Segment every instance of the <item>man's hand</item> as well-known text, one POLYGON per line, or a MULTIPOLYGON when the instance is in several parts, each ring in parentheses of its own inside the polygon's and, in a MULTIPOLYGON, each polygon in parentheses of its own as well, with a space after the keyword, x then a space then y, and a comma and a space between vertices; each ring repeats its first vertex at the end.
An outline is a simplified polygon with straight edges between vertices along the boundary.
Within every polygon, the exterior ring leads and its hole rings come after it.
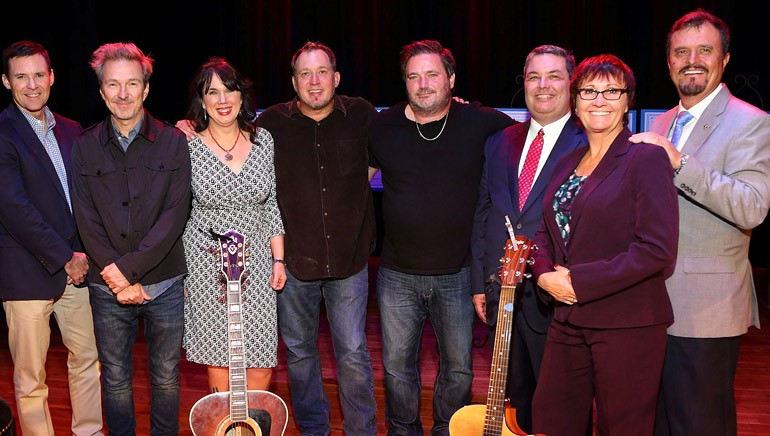
POLYGON ((184 120, 179 120, 175 126, 183 132, 188 140, 192 139, 196 134, 191 121, 186 119, 184 120))
POLYGON ((117 299, 119 303, 124 304, 141 304, 145 301, 151 300, 151 298, 145 291, 143 287, 140 283, 136 283, 127 287, 121 291, 117 293, 117 299))
POLYGON ((130 286, 130 284, 123 274, 115 264, 116 263, 112 263, 107 266, 101 271, 101 275, 107 286, 111 289, 113 293, 117 294, 125 289, 130 286))
POLYGON ((665 137, 652 132, 643 132, 632 135, 629 139, 630 142, 635 143, 643 142, 659 146, 665 150, 669 157, 672 168, 677 169, 680 165, 682 157, 682 153, 676 149, 676 147, 665 137))
POLYGON ((85 280, 88 270, 88 258, 86 254, 81 252, 74 252, 72 258, 64 265, 64 269, 68 276, 67 280, 67 284, 79 285, 85 280))
POLYGON ((269 280, 269 285, 276 291, 283 289, 287 279, 285 268, 285 265, 279 262, 275 262, 273 265, 273 273, 269 280))
POLYGON ((476 313, 483 322, 487 324, 486 309, 486 297, 484 293, 480 294, 473 294, 473 303, 476 313))

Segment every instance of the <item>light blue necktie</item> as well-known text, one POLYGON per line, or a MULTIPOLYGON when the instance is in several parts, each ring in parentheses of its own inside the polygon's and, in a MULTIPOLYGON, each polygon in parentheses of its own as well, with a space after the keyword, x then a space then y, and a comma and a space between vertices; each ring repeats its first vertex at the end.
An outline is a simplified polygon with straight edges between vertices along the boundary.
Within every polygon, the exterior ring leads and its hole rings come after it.
POLYGON ((679 143, 684 126, 691 120, 695 117, 686 110, 679 112, 677 118, 671 139, 672 144, 678 149, 682 149, 680 148, 679 143))

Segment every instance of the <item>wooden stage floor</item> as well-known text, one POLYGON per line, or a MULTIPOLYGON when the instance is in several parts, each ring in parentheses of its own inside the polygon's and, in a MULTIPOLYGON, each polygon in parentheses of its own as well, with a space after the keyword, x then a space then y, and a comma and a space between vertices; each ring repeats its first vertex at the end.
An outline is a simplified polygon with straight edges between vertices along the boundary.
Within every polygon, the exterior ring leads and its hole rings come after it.
MULTIPOLYGON (((761 318, 764 329, 752 328, 742 341, 736 384, 739 436, 770 435, 770 312, 768 308, 768 296, 767 269, 755 270, 758 292, 760 296, 761 318)), ((66 350, 59 335, 53 333, 47 365, 48 381, 50 392, 49 404, 54 420, 55 431, 61 435, 68 434, 71 415, 66 380, 66 350)), ((385 434, 383 371, 381 359, 381 344, 378 312, 374 290, 372 286, 367 323, 368 344, 371 353, 375 379, 375 390, 378 406, 378 434, 385 434)), ((197 400, 208 393, 205 368, 183 360, 181 364, 181 390, 180 435, 191 435, 188 419, 190 409, 197 400)), ((140 336, 134 349, 134 363, 135 367, 134 390, 139 435, 149 435, 149 391, 146 348, 140 336)), ((332 435, 342 435, 341 417, 337 393, 336 371, 328 325, 323 320, 320 329, 319 348, 322 355, 324 384, 332 406, 332 435)), ((432 425, 431 410, 432 387, 437 369, 437 354, 430 324, 426 322, 422 353, 422 419, 427 432, 432 425)), ((474 349, 473 403, 485 403, 491 358, 489 346, 474 349)), ((12 365, 7 346, 7 329, 3 317, 0 329, 0 395, 15 407, 12 379, 12 365)), ((271 390, 283 398, 290 409, 290 421, 285 435, 300 434, 291 420, 291 410, 283 345, 279 343, 279 364, 274 373, 271 390)), ((474 329, 475 337, 482 339, 486 328, 479 320, 474 329)), ((373 258, 370 277, 375 277, 377 262, 373 258)))

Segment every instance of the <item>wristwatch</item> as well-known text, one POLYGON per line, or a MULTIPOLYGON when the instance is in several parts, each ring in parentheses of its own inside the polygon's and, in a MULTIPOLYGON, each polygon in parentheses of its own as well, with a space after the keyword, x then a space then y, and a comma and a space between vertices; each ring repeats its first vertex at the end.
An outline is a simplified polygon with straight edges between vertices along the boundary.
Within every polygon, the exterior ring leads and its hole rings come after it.
POLYGON ((273 259, 273 264, 278 263, 280 263, 286 266, 286 263, 284 259, 276 258, 273 259))
POLYGON ((674 171, 675 176, 679 174, 686 163, 689 157, 690 156, 686 154, 682 154, 679 165, 674 171))

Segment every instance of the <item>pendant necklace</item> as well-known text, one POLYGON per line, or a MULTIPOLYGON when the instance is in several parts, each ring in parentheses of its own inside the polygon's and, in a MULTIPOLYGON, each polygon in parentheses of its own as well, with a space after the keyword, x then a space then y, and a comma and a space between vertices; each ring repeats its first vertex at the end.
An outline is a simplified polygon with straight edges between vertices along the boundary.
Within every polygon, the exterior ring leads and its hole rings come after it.
POLYGON ((432 138, 428 138, 423 135, 420 129, 419 123, 415 120, 415 124, 417 128, 419 134, 421 138, 427 141, 433 141, 439 138, 440 137, 444 130, 446 126, 448 118, 448 111, 447 113, 444 117, 444 122, 441 129, 438 134, 434 137, 432 138))
POLYGON ((207 131, 215 143, 221 150, 225 152, 224 158, 226 161, 230 161, 233 159, 233 155, 230 153, 235 147, 242 133, 239 131, 233 144, 230 149, 226 149, 220 145, 220 144, 214 136, 209 127, 207 127, 207 131))

